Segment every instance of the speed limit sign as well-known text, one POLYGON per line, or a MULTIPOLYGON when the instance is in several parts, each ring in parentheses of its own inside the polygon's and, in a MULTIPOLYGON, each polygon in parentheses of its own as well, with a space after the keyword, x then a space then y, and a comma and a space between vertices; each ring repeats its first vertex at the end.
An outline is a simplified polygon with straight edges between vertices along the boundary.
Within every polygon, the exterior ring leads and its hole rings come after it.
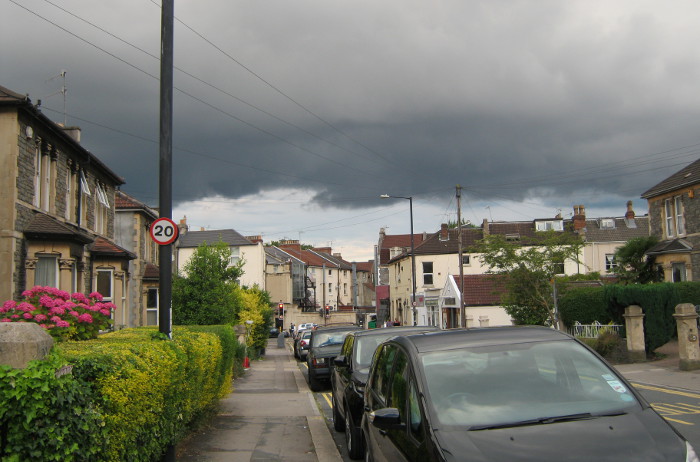
POLYGON ((150 228, 150 233, 151 237, 157 244, 162 245, 172 244, 179 236, 179 230, 175 222, 170 219, 165 217, 161 217, 153 222, 150 228))

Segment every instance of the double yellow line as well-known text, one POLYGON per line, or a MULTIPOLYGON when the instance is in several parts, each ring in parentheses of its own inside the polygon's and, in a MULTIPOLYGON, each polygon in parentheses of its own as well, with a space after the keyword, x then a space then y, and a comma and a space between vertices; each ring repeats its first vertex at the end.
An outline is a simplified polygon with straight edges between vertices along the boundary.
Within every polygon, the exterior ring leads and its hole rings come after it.
MULTIPOLYGON (((700 414, 700 405, 694 405, 683 403, 667 404, 669 403, 651 403, 651 406, 666 420, 685 425, 694 426, 694 423, 672 418, 669 416, 690 415, 700 414)), ((700 394, 697 393, 663 388, 636 383, 631 383, 635 388, 659 392, 697 399, 700 399, 700 394)))

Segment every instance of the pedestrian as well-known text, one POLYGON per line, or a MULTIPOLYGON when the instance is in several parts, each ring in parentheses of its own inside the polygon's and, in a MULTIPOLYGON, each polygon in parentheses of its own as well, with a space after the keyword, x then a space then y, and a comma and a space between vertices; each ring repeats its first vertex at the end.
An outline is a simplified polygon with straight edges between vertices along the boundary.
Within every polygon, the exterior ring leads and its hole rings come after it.
POLYGON ((291 336, 293 337, 295 332, 295 324, 292 322, 289 329, 290 335, 291 336))
POLYGON ((393 325, 396 326, 400 326, 401 324, 398 319, 399 318, 395 318, 393 325))
POLYGON ((376 316, 372 316, 368 324, 368 329, 372 329, 377 327, 377 323, 376 316))

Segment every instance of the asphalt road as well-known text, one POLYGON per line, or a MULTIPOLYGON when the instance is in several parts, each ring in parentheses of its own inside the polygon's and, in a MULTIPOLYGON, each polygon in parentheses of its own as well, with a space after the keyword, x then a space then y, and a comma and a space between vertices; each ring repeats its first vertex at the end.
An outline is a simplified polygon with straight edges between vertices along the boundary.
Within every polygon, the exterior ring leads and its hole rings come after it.
POLYGON ((633 386, 638 390, 657 412, 661 415, 672 425, 689 441, 696 451, 700 451, 700 393, 678 390, 660 386, 643 384, 632 382, 633 386))
MULTIPOLYGON (((663 417, 687 439, 697 451, 700 451, 700 393, 672 389, 667 387, 631 382, 634 386, 659 414, 663 417)), ((322 391, 313 393, 328 426, 344 462, 352 461, 347 454, 346 446, 343 433, 336 432, 333 428, 331 391, 330 384, 322 391)), ((299 363, 303 374, 308 382, 308 372, 306 363, 299 363)))

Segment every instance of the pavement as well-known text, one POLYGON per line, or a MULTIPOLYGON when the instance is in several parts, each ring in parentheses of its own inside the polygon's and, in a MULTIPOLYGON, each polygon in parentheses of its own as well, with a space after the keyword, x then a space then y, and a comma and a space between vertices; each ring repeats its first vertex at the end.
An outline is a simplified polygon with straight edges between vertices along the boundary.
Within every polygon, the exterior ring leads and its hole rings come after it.
POLYGON ((676 341, 672 341, 654 351, 661 356, 661 359, 650 361, 637 363, 616 365, 614 367, 626 378, 631 382, 652 385, 663 386, 676 389, 700 392, 700 370, 688 371, 681 371, 679 368, 679 362, 678 345, 676 341))
POLYGON ((253 361, 244 376, 234 381, 232 392, 221 400, 217 415, 204 427, 176 447, 176 461, 224 461, 228 462, 269 461, 340 462, 342 459, 322 415, 293 355, 289 343, 283 348, 277 346, 277 339, 269 339, 263 359, 253 361))
MULTIPOLYGON (((289 343, 283 348, 277 346, 277 339, 269 339, 264 359, 253 361, 243 377, 235 380, 232 392, 221 401, 218 413, 205 427, 193 434, 176 448, 176 461, 201 461, 254 462, 271 461, 338 462, 342 460, 329 429, 291 351, 289 343)), ((664 355, 662 359, 648 362, 616 365, 616 369, 632 383, 663 386, 676 389, 700 392, 700 371, 680 371, 677 345, 672 342, 656 351, 664 355)))

